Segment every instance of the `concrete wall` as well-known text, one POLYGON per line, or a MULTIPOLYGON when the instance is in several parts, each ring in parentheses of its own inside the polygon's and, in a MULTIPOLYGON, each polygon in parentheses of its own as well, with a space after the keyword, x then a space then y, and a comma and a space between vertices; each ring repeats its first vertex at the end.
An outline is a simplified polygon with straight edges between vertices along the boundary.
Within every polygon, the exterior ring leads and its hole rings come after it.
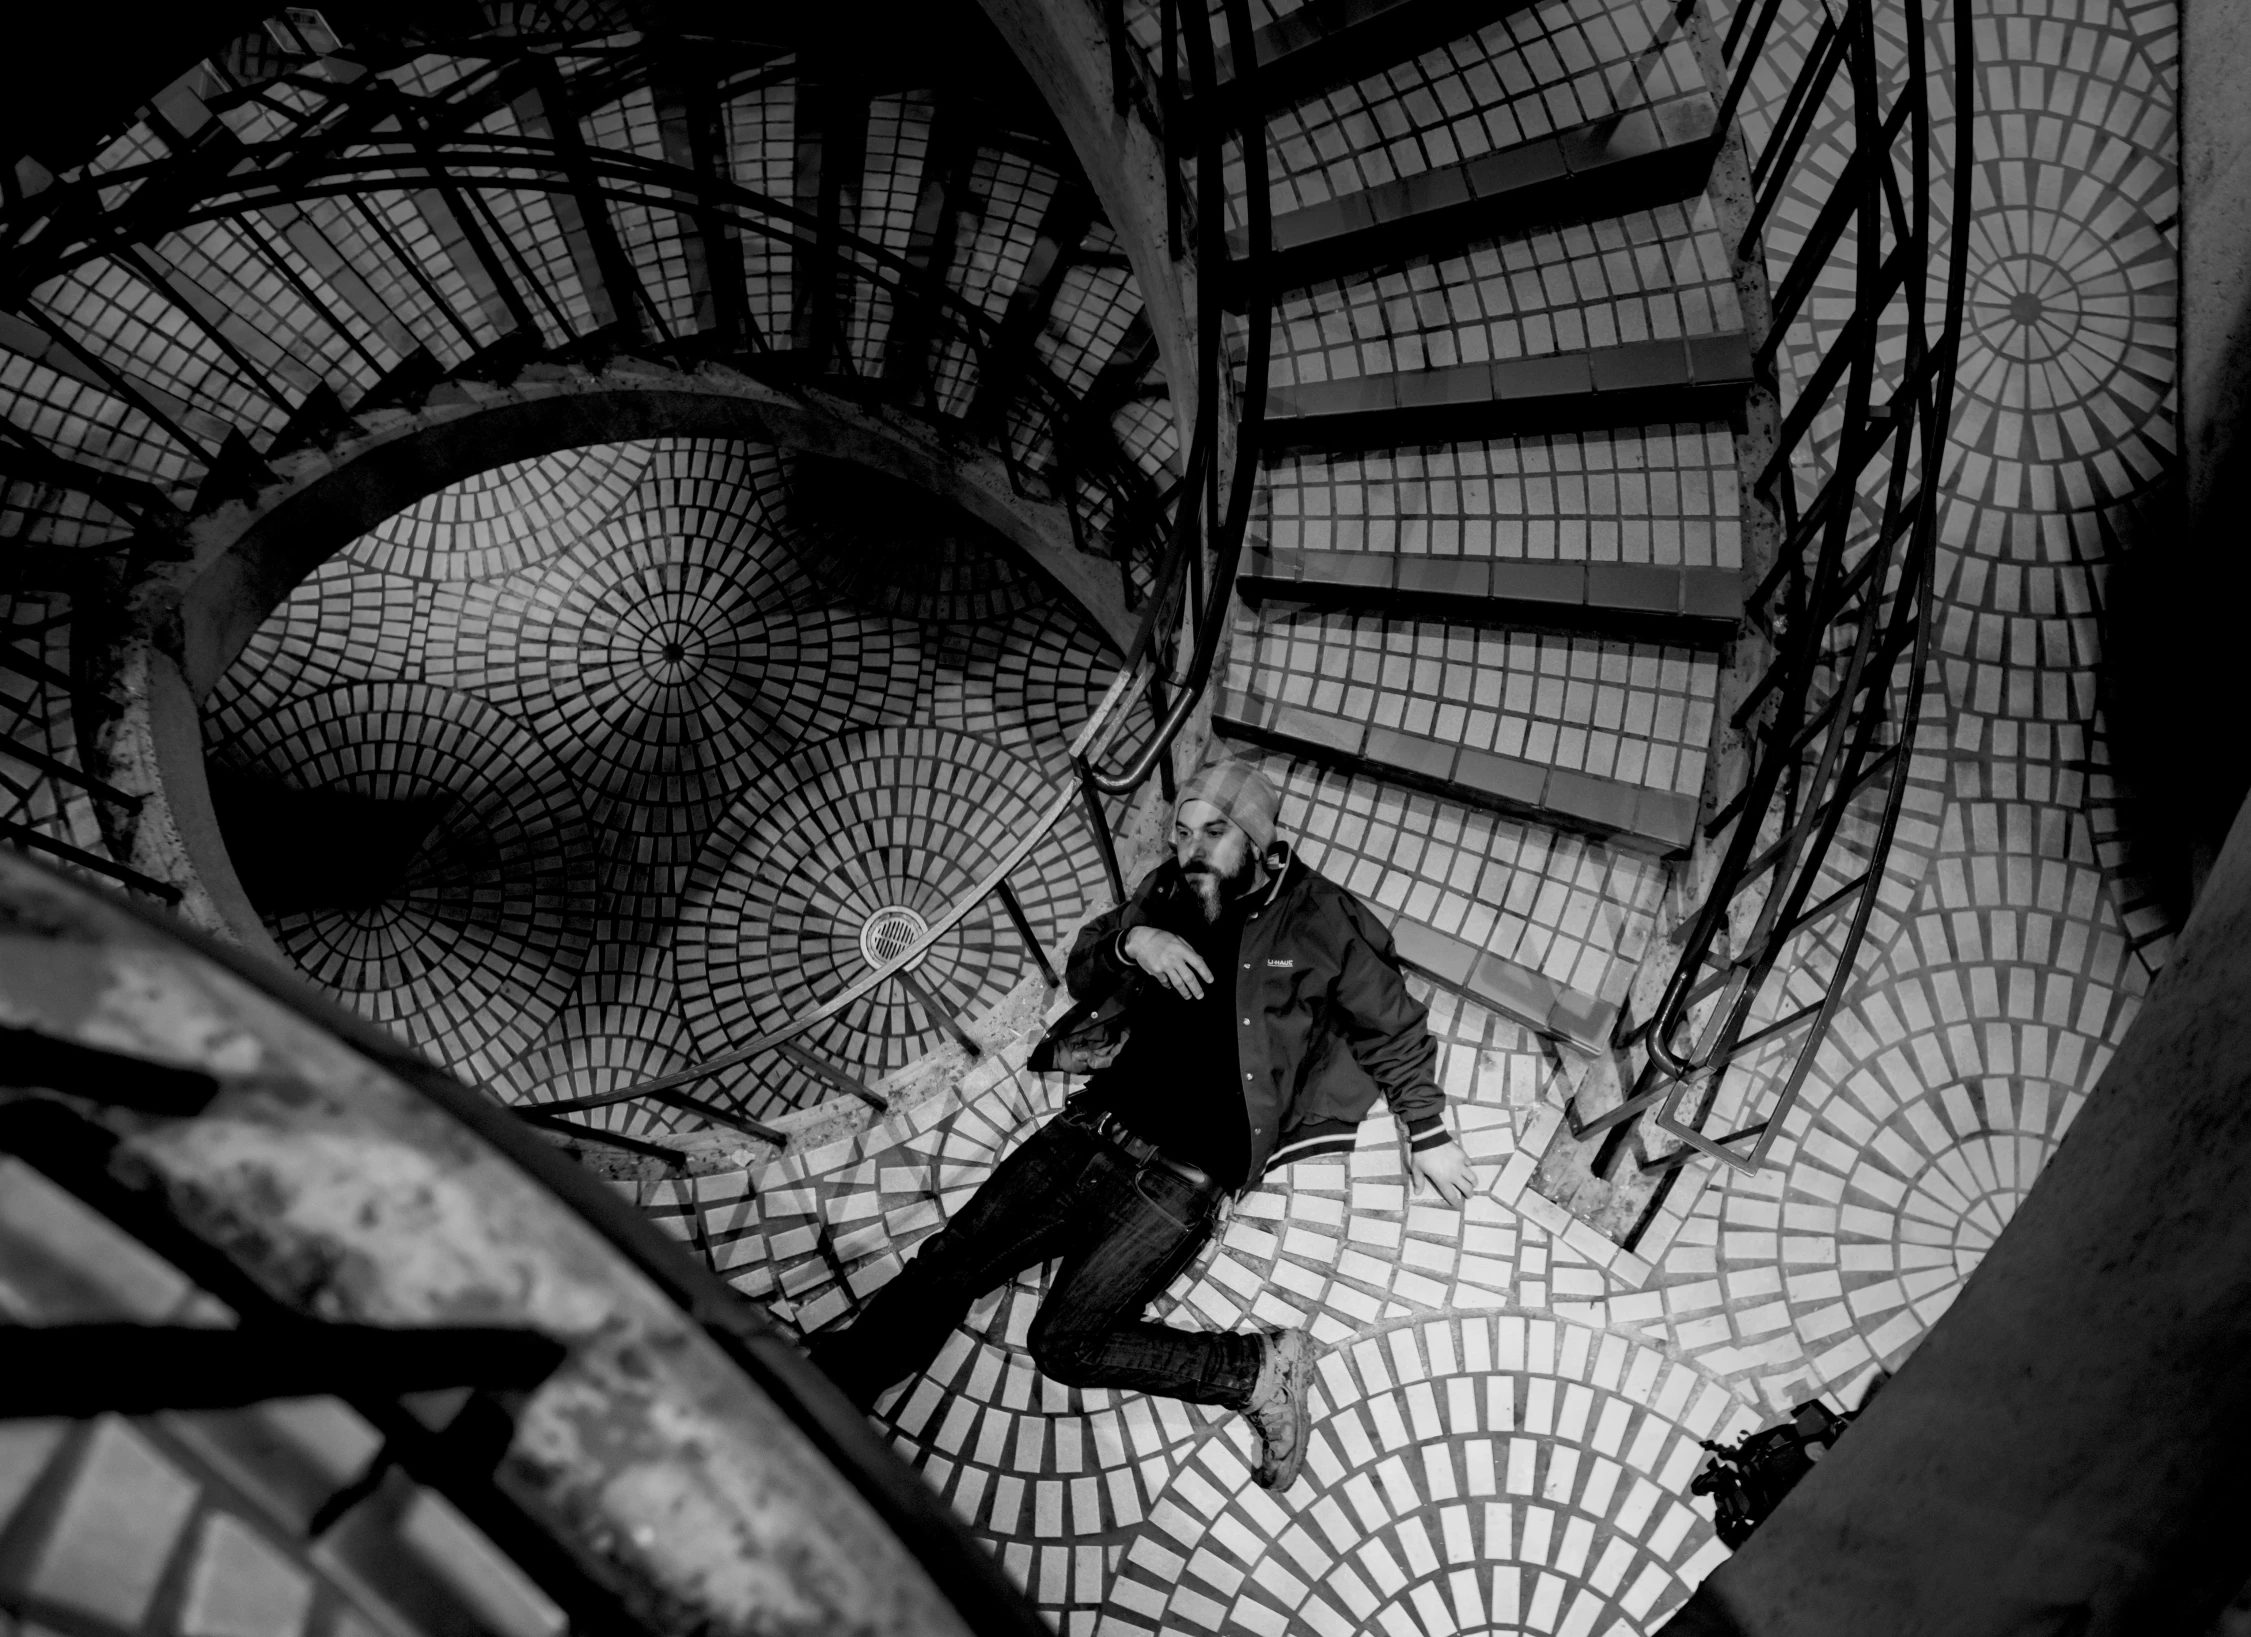
POLYGON ((1717 1571, 1668 1632, 1891 1637, 1901 1634, 2131 1636, 2200 1630, 2251 1569, 2251 1213, 2244 1209, 2243 1167, 2251 1136, 2251 824, 2238 822, 2157 988, 2031 1196, 1944 1318, 1862 1421, 1736 1557, 1717 1571))

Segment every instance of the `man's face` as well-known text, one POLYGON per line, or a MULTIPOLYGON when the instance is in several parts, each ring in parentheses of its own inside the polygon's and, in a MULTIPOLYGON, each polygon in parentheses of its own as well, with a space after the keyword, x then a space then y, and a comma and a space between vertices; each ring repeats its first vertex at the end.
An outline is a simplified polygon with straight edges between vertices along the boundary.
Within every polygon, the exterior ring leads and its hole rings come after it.
POLYGON ((1198 799, 1183 803, 1176 814, 1173 830, 1175 856, 1189 885, 1198 893, 1207 921, 1216 917, 1222 905, 1248 891, 1255 870, 1247 834, 1214 805, 1198 799))

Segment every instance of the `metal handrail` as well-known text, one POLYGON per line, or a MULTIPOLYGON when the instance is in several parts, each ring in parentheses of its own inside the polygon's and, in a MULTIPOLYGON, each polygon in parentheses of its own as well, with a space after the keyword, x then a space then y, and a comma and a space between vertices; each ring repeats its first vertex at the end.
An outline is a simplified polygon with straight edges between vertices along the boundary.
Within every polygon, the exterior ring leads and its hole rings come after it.
MULTIPOLYGON (((528 1105, 541 1111, 559 1114, 601 1107, 683 1087, 780 1047, 839 1013, 917 963, 966 916, 1005 886, 1010 876, 1056 828, 1078 798, 1076 790, 1065 790, 1053 799, 1041 817, 1001 860, 927 927, 926 931, 892 960, 868 973, 797 1019, 746 1044, 690 1068, 607 1092, 528 1105)), ((1119 707, 1127 697, 1133 673, 1121 671, 1069 750, 1073 760, 1100 748, 1123 719, 1119 707)))
MULTIPOLYGON (((465 230, 506 237, 478 200, 486 194, 535 192, 674 213, 685 235, 710 222, 822 260, 822 279, 842 273, 889 303, 895 326, 913 313, 921 345, 935 356, 966 353, 979 379, 990 380, 1000 352, 1000 325, 931 270, 781 201, 708 173, 609 148, 540 137, 433 133, 421 111, 434 106, 378 79, 297 84, 323 97, 279 135, 247 143, 215 121, 206 136, 229 149, 217 165, 199 148, 63 179, 30 196, 13 190, 0 214, 0 304, 19 309, 84 369, 92 371, 207 472, 230 457, 184 429, 30 298, 39 285, 90 261, 113 257, 238 367, 237 351, 167 282, 141 265, 137 245, 160 232, 221 220, 250 225, 270 206, 319 198, 354 200, 413 186, 442 188, 465 230), (163 200, 161 214, 84 208, 120 194, 163 200), (370 129, 370 107, 397 117, 390 130, 370 129)), ((1047 494, 1067 512, 1075 545, 1088 544, 1088 494, 1104 506, 1129 607, 1144 583, 1161 595, 1162 495, 1102 425, 1086 424, 1077 398, 1034 353, 1008 356, 1006 413, 991 442, 1017 494, 1047 494), (1044 452, 1054 463, 1044 475, 1029 464, 1044 452)), ((143 532, 169 533, 182 519, 159 492, 149 491, 164 516, 119 507, 135 480, 80 467, 25 429, 0 424, 0 433, 45 480, 82 494, 143 532)), ((1140 668, 1153 692, 1163 675, 1161 622, 1147 618, 1119 684, 1073 745, 1074 756, 1103 754, 1122 721, 1125 678, 1140 668)), ((176 903, 180 890, 68 842, 11 823, 0 835, 176 903)), ((782 1044, 911 964, 918 947, 778 1037, 782 1044)), ((757 1121, 654 1089, 667 1102, 758 1135, 780 1138, 757 1121)), ((518 253, 514 264, 572 345, 583 342, 518 253)), ((823 337, 822 361, 853 372, 847 325, 823 337)), ((677 350, 644 286, 629 272, 630 287, 663 339, 648 351, 677 350)), ((946 931, 995 889, 1013 902, 1005 874, 939 919, 946 931)), ((756 372, 763 354, 779 358, 746 312, 750 356, 729 361, 756 372)), ((1012 856, 1017 862, 1062 819, 1066 797, 1012 856)), ((469 89, 489 76, 468 76, 447 89, 446 98, 490 94, 469 89)), ((958 432, 929 381, 929 417, 958 432)), ((262 234, 253 240, 286 279, 292 270, 262 234)), ((63 763, 47 775, 83 787, 90 776, 63 763)), ((310 305, 349 342, 357 337, 316 300, 310 305)), ((522 319, 532 311, 522 288, 503 292, 522 319)), ((410 274, 419 270, 410 252, 385 238, 410 274)), ((802 353, 792 355, 783 386, 800 379, 802 353)), ((505 281, 506 269, 487 261, 486 274, 505 281)), ((263 378, 234 369, 257 392, 263 378)), ((1159 594, 1148 612, 1171 607, 1159 594)))
MULTIPOLYGON (((1079 789, 1062 791, 997 866, 965 892, 905 951, 782 1028, 687 1069, 602 1093, 526 1106, 554 1116, 669 1093, 783 1047, 911 968, 967 915, 1006 888, 1009 876, 1081 804, 1103 860, 1114 896, 1123 897, 1124 883, 1098 796, 1131 796, 1159 768, 1200 699, 1225 632, 1235 571, 1256 488, 1256 442, 1262 419, 1268 338, 1263 296, 1254 297, 1235 459, 1224 507, 1218 493, 1221 426, 1222 292, 1226 282, 1213 264, 1199 278, 1197 416, 1159 579, 1122 666, 1098 710, 1068 748, 1079 789), (1183 675, 1171 679, 1172 703, 1121 771, 1099 771, 1095 765, 1124 721, 1123 701, 1164 673, 1163 653, 1177 598, 1187 599, 1192 630, 1191 657, 1183 675), (1199 548, 1208 540, 1214 560, 1206 576, 1199 548)), ((1213 263, 1225 255, 1224 127, 1214 124, 1197 133, 1197 244, 1213 263)), ((1254 265, 1266 252, 1265 128, 1255 98, 1242 98, 1239 131, 1253 198, 1248 260, 1254 265)), ((1197 87, 1210 88, 1215 60, 1208 13, 1165 0, 1196 21, 1182 30, 1197 87)), ((1239 65, 1253 60, 1248 0, 1223 0, 1239 65)), ((1044 953, 1019 922, 1018 927, 1044 974, 1053 977, 1044 953)))
MULTIPOLYGON (((591 177, 599 199, 688 217, 700 212, 774 245, 818 254, 843 273, 932 324, 930 342, 963 344, 985 376, 999 351, 999 324, 932 273, 898 254, 760 192, 680 167, 611 149, 591 148, 573 160, 562 142, 530 137, 454 137, 441 145, 403 135, 341 147, 310 135, 249 146, 235 164, 220 172, 176 156, 117 168, 77 184, 53 188, 0 215, 0 232, 13 235, 15 255, 0 254, 0 300, 76 351, 76 339, 29 300, 36 286, 93 261, 122 254, 152 231, 142 218, 95 215, 68 229, 32 234, 38 225, 68 223, 77 188, 164 188, 176 206, 162 224, 167 229, 254 218, 273 205, 439 185, 462 195, 542 193, 583 200, 582 177, 591 177)), ((1077 424, 1078 400, 1035 355, 1010 360, 1012 422, 992 443, 1019 495, 1047 490, 1069 515, 1074 539, 1083 548, 1087 532, 1077 480, 1090 480, 1110 501, 1129 602, 1139 599, 1130 571, 1136 519, 1157 505, 1148 477, 1107 439, 1083 460, 1089 428, 1077 424), (1048 424, 1059 467, 1051 482, 1035 483, 1019 448, 1027 400, 1048 424)), ((152 404, 135 405, 198 461, 217 457, 152 404)), ((779 354, 760 335, 740 364, 779 354)), ((831 353, 852 381, 847 348, 839 335, 831 353)), ((186 308, 167 282, 156 281, 154 293, 186 308)), ((87 365, 107 372, 98 355, 85 354, 87 365)), ((931 417, 952 428, 956 420, 931 409, 931 417)), ((678 343, 656 342, 652 351, 676 350, 678 343)))
MULTIPOLYGON (((1965 304, 1969 209, 1957 201, 1938 335, 1929 335, 1930 114, 1919 0, 1907 0, 1907 71, 1890 110, 1879 107, 1872 0, 1845 0, 1844 19, 1826 18, 1756 172, 1764 181, 1745 246, 1751 246, 1815 120, 1813 110, 1841 69, 1849 70, 1856 145, 1835 201, 1810 233, 1760 357, 1769 361, 1819 270, 1849 227, 1855 234, 1855 309, 1782 426, 1779 444, 1760 481, 1785 521, 1782 553, 1746 613, 1778 634, 1780 650, 1739 714, 1772 713, 1754 737, 1743 789, 1706 823, 1707 835, 1732 826, 1727 848, 1654 1010, 1638 1025, 1621 1016, 1616 1044, 1640 1043, 1662 1082, 1628 1099, 1635 1110, 1661 1100, 1654 1123, 1685 1146, 1644 1162, 1659 1171, 1700 1153, 1749 1172, 1764 1164, 1849 988, 1903 808, 1929 650, 1939 488, 1965 304), (1703 1133, 1728 1072, 1755 1050, 1808 1024, 1763 1115, 1718 1139, 1703 1133), (1761 1021, 1754 1017, 1790 942, 1849 906, 1850 913, 1818 998, 1761 1021), (1788 460, 1843 388, 1842 453, 1815 498, 1799 512, 1788 460), (1881 812, 1850 880, 1828 888, 1823 871, 1848 810, 1879 774, 1888 774, 1881 812), (1880 320, 1904 296, 1908 350, 1900 380, 1882 405, 1875 403, 1880 320), (1864 538, 1852 530, 1863 477, 1888 448, 1877 522, 1864 538), (1720 932, 1756 892, 1757 915, 1738 955, 1720 952, 1720 932), (1694 1006, 1719 998, 1692 1046, 1676 1042, 1694 1006), (1913 204, 1899 190, 1894 148, 1907 140, 1913 204), (1825 675, 1833 691, 1808 717, 1815 689, 1825 675), (1697 1106, 1684 1118, 1681 1103, 1693 1090, 1697 1106)), ((1974 53, 1967 8, 1955 8, 1953 47, 1956 187, 1967 188, 1973 154, 1974 53)), ((1738 99, 1779 0, 1758 0, 1751 49, 1736 66, 1729 104, 1738 99)), ((1728 35, 1731 49, 1755 9, 1747 0, 1728 35)))

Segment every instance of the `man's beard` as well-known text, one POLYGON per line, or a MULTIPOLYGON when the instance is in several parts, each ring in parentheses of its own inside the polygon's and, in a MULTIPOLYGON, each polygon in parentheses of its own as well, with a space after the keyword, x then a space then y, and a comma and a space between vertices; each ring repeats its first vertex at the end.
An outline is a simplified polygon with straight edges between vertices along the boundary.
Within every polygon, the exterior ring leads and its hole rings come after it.
POLYGON ((1254 862, 1247 848, 1242 854, 1236 869, 1224 876, 1206 864, 1195 864, 1184 867, 1184 878, 1195 894, 1203 920, 1207 925, 1214 924, 1225 907, 1249 892, 1254 875, 1254 862))

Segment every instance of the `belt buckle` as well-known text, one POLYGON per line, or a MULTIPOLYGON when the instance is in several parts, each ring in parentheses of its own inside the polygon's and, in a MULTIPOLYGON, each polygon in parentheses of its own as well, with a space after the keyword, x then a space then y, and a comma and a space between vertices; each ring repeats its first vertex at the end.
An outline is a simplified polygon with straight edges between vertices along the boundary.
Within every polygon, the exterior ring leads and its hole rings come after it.
POLYGON ((1216 1186, 1216 1179, 1203 1168, 1167 1155, 1160 1150, 1154 1150, 1143 1164, 1156 1166, 1171 1174, 1178 1180, 1198 1189, 1208 1189, 1216 1186))

